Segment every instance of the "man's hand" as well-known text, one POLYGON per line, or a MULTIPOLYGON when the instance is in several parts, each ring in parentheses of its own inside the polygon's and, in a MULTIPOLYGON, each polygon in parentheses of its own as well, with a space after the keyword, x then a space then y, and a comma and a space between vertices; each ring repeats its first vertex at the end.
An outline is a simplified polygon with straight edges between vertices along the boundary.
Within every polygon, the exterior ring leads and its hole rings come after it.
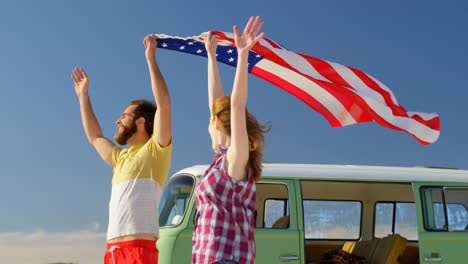
POLYGON ((85 71, 81 67, 79 68, 74 68, 71 77, 74 83, 75 87, 75 91, 78 97, 85 96, 89 95, 88 94, 89 82, 88 77, 85 71))
POLYGON ((147 59, 155 58, 155 56, 157 45, 157 40, 156 36, 151 34, 151 35, 146 36, 143 41, 144 47, 145 45, 146 50, 145 54, 147 59))
POLYGON ((213 36, 211 31, 209 31, 204 41, 206 50, 209 55, 216 55, 217 47, 218 45, 216 36, 213 36))

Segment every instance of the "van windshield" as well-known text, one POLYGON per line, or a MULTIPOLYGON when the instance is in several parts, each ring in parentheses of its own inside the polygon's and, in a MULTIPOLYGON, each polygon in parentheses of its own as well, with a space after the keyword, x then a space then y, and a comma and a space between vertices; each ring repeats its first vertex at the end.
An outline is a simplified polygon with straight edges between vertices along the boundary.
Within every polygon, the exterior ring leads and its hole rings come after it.
POLYGON ((159 221, 160 227, 164 227, 173 226, 179 225, 182 221, 186 212, 186 209, 188 205, 194 185, 194 177, 187 175, 178 175, 171 178, 164 190, 162 194, 159 210, 159 221))

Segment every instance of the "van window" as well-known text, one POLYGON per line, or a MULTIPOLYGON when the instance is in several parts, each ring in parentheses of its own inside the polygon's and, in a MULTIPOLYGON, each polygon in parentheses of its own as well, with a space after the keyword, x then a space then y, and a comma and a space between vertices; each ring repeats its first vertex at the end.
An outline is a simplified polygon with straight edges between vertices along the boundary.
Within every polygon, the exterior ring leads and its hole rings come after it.
POLYGON ((256 211, 256 222, 255 226, 258 228, 288 228, 290 220, 289 205, 289 197, 287 185, 282 183, 257 183, 256 188, 257 192, 256 211))
POLYGON ((468 188, 433 187, 421 187, 421 193, 423 204, 423 208, 424 226, 427 231, 468 231, 468 188))
POLYGON ((265 228, 284 228, 284 226, 280 227, 276 227, 279 225, 274 223, 279 223, 278 221, 283 217, 288 217, 289 211, 288 204, 288 200, 282 199, 281 200, 277 199, 268 199, 265 203, 265 212, 264 216, 265 216, 264 222, 265 224, 265 228))
POLYGON ((360 201, 342 201, 320 200, 304 200, 303 203, 304 214, 305 236, 306 239, 330 239, 351 240, 355 240, 359 239, 360 235, 362 204, 360 201))
POLYGON ((374 230, 374 237, 381 238, 391 234, 398 234, 411 241, 416 241, 418 238, 416 211, 415 203, 405 202, 377 202, 375 206, 375 213, 374 217, 375 221, 374 230))
POLYGON ((162 195, 159 210, 159 223, 161 227, 168 226, 175 226, 180 224, 183 220, 194 185, 194 178, 188 175, 180 175, 171 179, 167 185, 164 189, 162 195))

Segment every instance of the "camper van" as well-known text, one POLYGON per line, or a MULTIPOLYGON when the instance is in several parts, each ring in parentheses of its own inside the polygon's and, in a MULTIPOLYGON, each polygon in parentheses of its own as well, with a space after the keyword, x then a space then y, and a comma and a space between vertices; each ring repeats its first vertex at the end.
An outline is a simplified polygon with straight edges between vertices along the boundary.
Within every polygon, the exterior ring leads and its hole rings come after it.
MULTIPOLYGON (((256 264, 317 264, 332 254, 347 254, 357 256, 371 264, 401 263, 406 264, 428 263, 459 264, 468 263, 468 170, 418 167, 392 167, 335 165, 286 164, 264 164, 263 177, 256 185, 257 193, 255 220, 255 239, 257 251, 256 264)), ((209 166, 200 165, 180 170, 170 178, 163 192, 160 207, 160 237, 157 243, 160 264, 185 264, 191 262, 192 234, 196 212, 194 197, 197 182, 209 166)))

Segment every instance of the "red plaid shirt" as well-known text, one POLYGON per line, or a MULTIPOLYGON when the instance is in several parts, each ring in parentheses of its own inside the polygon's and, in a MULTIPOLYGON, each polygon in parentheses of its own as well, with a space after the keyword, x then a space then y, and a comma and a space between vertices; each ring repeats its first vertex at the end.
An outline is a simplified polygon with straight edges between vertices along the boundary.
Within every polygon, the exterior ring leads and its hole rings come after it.
POLYGON ((210 264, 217 261, 224 260, 230 260, 238 262, 240 264, 254 264, 256 253, 254 234, 254 214, 256 202, 256 192, 255 179, 250 169, 247 177, 243 181, 236 182, 229 176, 224 168, 224 164, 227 148, 220 146, 220 151, 218 151, 212 163, 200 180, 197 186, 196 196, 195 200, 198 213, 194 229, 194 233, 192 241, 193 248, 192 255, 192 263, 197 264, 210 264))

